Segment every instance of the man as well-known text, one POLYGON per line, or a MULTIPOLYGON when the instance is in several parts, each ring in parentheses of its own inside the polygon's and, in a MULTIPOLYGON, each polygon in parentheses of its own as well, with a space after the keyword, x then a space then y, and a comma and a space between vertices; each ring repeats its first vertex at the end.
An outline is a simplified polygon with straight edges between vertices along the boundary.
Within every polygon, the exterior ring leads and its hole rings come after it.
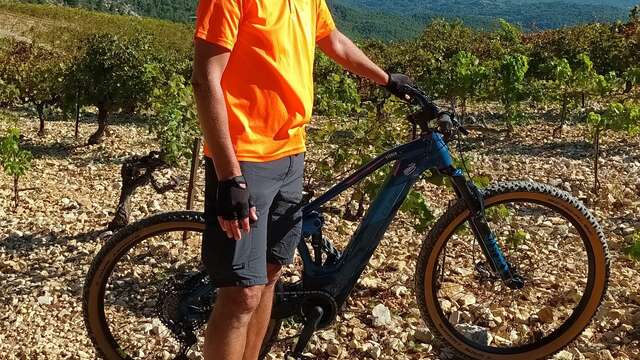
POLYGON ((202 259, 211 278, 219 289, 215 306, 205 334, 204 356, 208 360, 257 360, 270 317, 275 284, 283 265, 291 264, 301 233, 300 203, 302 196, 305 143, 305 126, 311 118, 313 99, 313 63, 316 44, 328 56, 348 70, 386 87, 397 96, 403 96, 401 87, 410 81, 403 75, 389 75, 374 63, 346 37, 336 29, 325 0, 201 0, 197 11, 193 84, 201 127, 204 134, 206 159, 205 214, 207 221, 202 247, 202 259))

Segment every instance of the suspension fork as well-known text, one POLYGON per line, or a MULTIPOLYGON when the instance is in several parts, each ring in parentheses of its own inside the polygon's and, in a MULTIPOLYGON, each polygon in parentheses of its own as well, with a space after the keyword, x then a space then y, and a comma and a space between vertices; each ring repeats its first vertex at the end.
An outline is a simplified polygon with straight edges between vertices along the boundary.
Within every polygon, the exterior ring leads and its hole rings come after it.
POLYGON ((524 285, 524 279, 516 273, 508 262, 498 242, 495 234, 491 229, 487 221, 485 211, 484 201, 481 193, 474 183, 466 178, 461 170, 452 167, 442 172, 449 176, 452 182, 456 195, 463 200, 472 213, 469 221, 471 230, 478 241, 479 245, 493 272, 498 275, 507 286, 512 289, 521 289, 524 285))

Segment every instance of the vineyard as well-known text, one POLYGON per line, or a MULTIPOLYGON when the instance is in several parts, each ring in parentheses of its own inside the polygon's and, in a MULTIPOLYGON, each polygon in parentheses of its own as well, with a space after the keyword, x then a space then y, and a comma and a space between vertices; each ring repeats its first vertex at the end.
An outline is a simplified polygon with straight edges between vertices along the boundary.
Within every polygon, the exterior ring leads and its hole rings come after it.
MULTIPOLYGON (((154 19, 105 14, 81 9, 0 1, 0 264, 0 357, 11 359, 94 359, 93 347, 85 334, 81 311, 82 282, 95 253, 111 234, 129 223, 159 212, 186 208, 193 158, 200 165, 197 142, 200 136, 191 89, 192 29, 189 25, 154 19)), ((455 112, 471 132, 453 151, 479 186, 507 179, 532 179, 570 191, 591 209, 603 225, 613 257, 612 280, 603 307, 593 324, 572 346, 556 356, 560 359, 640 359, 640 295, 637 284, 640 277, 640 4, 631 11, 628 22, 586 24, 541 32, 523 33, 517 26, 501 20, 492 32, 477 30, 455 21, 432 20, 416 38, 400 41, 360 40, 359 45, 377 63, 389 71, 405 73, 441 105, 455 112)), ((340 322, 314 338, 310 352, 318 358, 436 359, 441 354, 421 320, 412 294, 413 272, 420 241, 455 196, 448 185, 435 174, 421 180, 404 205, 343 313, 340 322), (371 310, 381 302, 391 310, 392 323, 373 329, 371 310)), ((408 107, 373 84, 345 72, 321 53, 315 60, 315 115, 309 128, 305 191, 317 195, 360 165, 411 137, 412 127, 404 118, 408 107)), ((347 242, 390 169, 383 168, 328 208, 328 235, 340 247, 347 242)), ((203 175, 196 172, 193 209, 203 209, 203 175)))

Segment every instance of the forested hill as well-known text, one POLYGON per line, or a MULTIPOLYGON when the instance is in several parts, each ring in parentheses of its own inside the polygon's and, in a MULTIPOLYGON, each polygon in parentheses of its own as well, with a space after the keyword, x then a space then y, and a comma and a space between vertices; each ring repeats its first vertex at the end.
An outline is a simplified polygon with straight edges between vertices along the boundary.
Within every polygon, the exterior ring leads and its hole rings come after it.
MULTIPOLYGON (((640 0, 474 0, 327 0, 341 29, 353 36, 360 38, 401 39, 416 36, 426 24, 435 18, 462 19, 466 24, 479 28, 493 28, 498 17, 517 24, 525 30, 541 30, 588 22, 603 21, 626 20, 630 8, 640 0)), ((147 16, 183 22, 192 22, 198 0, 30 0, 36 3, 59 3, 71 6, 80 6, 92 9, 116 13, 147 16)))

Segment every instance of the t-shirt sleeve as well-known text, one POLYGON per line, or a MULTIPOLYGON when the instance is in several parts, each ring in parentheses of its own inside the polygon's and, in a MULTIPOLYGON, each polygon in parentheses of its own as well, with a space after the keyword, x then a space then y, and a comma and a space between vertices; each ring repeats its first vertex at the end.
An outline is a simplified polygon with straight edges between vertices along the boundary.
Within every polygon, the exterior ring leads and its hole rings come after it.
POLYGON ((336 29, 335 23, 328 7, 325 0, 317 0, 319 4, 318 5, 316 17, 316 42, 327 36, 336 29))
POLYGON ((241 0, 200 0, 197 8, 195 32, 195 37, 211 43, 217 44, 226 48, 232 50, 237 39, 238 31, 241 19, 241 0))

